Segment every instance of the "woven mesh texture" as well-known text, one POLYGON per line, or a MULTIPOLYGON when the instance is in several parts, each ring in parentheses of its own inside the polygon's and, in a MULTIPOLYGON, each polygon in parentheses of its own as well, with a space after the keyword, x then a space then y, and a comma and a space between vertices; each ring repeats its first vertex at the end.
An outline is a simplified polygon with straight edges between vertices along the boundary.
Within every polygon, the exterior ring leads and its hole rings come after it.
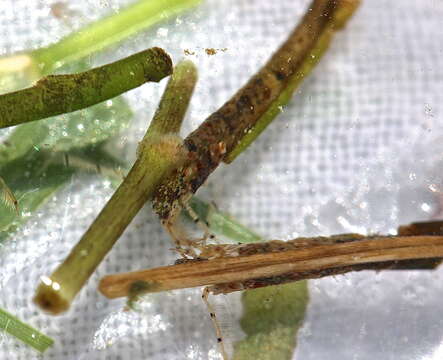
MULTIPOLYGON (((297 236, 357 231, 364 232, 391 232, 401 223, 430 218, 440 211, 443 157, 443 2, 436 0, 363 0, 362 6, 346 28, 337 35, 329 51, 278 118, 256 142, 231 165, 219 167, 200 194, 268 238, 288 239, 297 236)), ((0 250, 0 305, 54 338, 57 343, 42 357, 4 334, 0 341, 0 359, 18 359, 116 360, 121 359, 219 359, 212 327, 197 289, 147 296, 139 313, 123 311, 124 300, 108 301, 96 292, 98 280, 106 274, 171 264, 175 258, 168 238, 149 206, 145 206, 80 294, 71 310, 65 315, 54 318, 40 313, 30 301, 39 277, 53 270, 79 238, 112 193, 110 187, 99 177, 76 176, 9 241, 0 250)), ((443 271, 434 272, 362 273, 311 281, 308 315, 300 332, 295 356, 299 360, 329 359, 434 360, 443 358, 443 321, 442 316, 443 271)), ((305 11, 308 1, 278 0, 206 0, 200 7, 171 21, 157 25, 112 50, 91 57, 91 66, 106 63, 151 46, 162 46, 178 61, 186 49, 196 54, 187 56, 199 66, 199 81, 183 131, 184 135, 221 105, 263 64, 305 11), (210 57, 205 52, 205 48, 228 49, 210 57)), ((1 0, 0 5, 0 54, 7 54, 52 43, 89 22, 116 11, 129 2, 114 0, 67 1, 62 18, 55 18, 50 8, 57 2, 42 0, 1 0)), ((136 113, 133 125, 121 142, 126 145, 128 158, 133 158, 135 145, 144 132, 160 96, 164 82, 159 86, 143 86, 124 95, 136 113)), ((218 298, 227 339, 232 342, 242 336, 237 319, 241 311, 238 295, 218 298)))

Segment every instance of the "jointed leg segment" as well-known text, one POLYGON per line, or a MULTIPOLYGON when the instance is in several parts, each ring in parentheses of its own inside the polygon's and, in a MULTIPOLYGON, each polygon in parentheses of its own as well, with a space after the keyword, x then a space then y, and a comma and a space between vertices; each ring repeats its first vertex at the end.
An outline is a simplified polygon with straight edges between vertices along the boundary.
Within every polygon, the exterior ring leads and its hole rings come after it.
POLYGON ((210 287, 205 287, 202 294, 202 299, 205 303, 208 309, 210 316, 212 322, 216 333, 217 339, 218 345, 219 343, 220 352, 223 358, 223 360, 228 360, 228 356, 225 350, 220 326, 217 320, 215 312, 213 307, 208 300, 208 299, 211 289, 210 287))

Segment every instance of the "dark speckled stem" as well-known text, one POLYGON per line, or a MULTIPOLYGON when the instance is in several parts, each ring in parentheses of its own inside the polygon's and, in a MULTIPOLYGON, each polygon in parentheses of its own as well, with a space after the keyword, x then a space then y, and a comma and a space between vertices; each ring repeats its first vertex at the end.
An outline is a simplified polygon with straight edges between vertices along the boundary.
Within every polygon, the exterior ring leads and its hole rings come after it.
POLYGON ((157 82, 172 73, 172 62, 168 54, 160 48, 151 48, 110 64, 95 68, 82 73, 65 75, 50 75, 41 79, 32 87, 9 93, 0 96, 0 128, 2 128, 33 121, 85 108, 116 96, 150 81, 157 82))
POLYGON ((193 132, 185 139, 185 143, 190 153, 189 160, 186 166, 169 177, 159 188, 153 200, 154 209, 164 222, 172 222, 179 202, 186 199, 200 187, 211 173, 231 152, 248 132, 252 130, 259 120, 286 89, 292 76, 303 66, 324 33, 330 30, 331 26, 339 20, 335 17, 342 6, 349 6, 349 0, 313 0, 305 16, 283 44, 263 67, 229 100, 218 110, 210 116, 193 132))

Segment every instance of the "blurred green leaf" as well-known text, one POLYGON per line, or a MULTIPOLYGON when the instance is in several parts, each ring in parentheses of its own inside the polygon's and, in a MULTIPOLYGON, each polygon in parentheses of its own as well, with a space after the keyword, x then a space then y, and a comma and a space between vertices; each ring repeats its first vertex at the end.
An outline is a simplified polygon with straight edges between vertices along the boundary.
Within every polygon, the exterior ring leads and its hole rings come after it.
POLYGON ((128 126, 129 121, 132 117, 132 113, 126 101, 122 97, 118 97, 111 100, 98 104, 86 109, 75 112, 71 114, 66 114, 48 119, 44 125, 48 128, 48 134, 40 144, 34 144, 56 152, 61 151, 67 152, 73 149, 79 148, 102 142, 116 135, 128 126))
POLYGON ((122 166, 121 162, 105 154, 100 145, 114 136, 127 126, 132 114, 126 102, 121 98, 115 98, 111 107, 103 103, 83 111, 67 115, 62 123, 58 121, 51 124, 52 119, 26 124, 16 128, 0 149, 0 174, 13 192, 18 201, 19 210, 22 215, 20 217, 6 205, 0 204, 0 241, 6 238, 10 232, 15 231, 19 225, 25 222, 34 211, 59 189, 64 186, 74 172, 81 170, 89 171, 97 165, 107 168, 122 166), (64 155, 68 152, 72 159, 82 159, 83 163, 78 166, 79 161, 71 161, 71 166, 67 167, 64 163, 64 155), (85 122, 90 124, 82 127, 85 122))
POLYGON ((302 324, 309 299, 307 281, 301 281, 293 283, 250 290, 243 292, 242 299, 244 313, 240 323, 246 335, 244 339, 235 343, 233 360, 244 360, 248 359, 261 360, 291 360, 296 344, 296 334, 302 324))
POLYGON ((12 160, 0 168, 0 173, 5 181, 13 192, 19 203, 19 209, 22 216, 17 216, 17 214, 4 204, 0 204, 0 240, 4 240, 10 231, 14 231, 20 224, 27 220, 28 214, 32 212, 40 205, 54 192, 68 180, 74 171, 66 168, 62 165, 54 165, 50 163, 51 157, 48 152, 29 151, 29 153, 19 158, 12 160))
POLYGON ((0 146, 0 166, 15 159, 22 157, 32 149, 36 151, 47 150, 56 152, 63 151, 65 152, 93 144, 100 143, 114 136, 127 127, 132 115, 130 108, 123 98, 119 97, 106 102, 95 105, 87 109, 81 110, 76 112, 18 126, 13 130, 11 134, 0 146))
POLYGON ((73 150, 69 154, 69 167, 65 160, 65 152, 55 152, 30 150, 27 154, 8 163, 0 168, 1 173, 6 183, 10 186, 19 202, 19 209, 22 216, 17 216, 13 210, 4 204, 0 204, 0 242, 6 239, 9 234, 26 221, 33 212, 69 181, 72 175, 76 172, 83 171, 95 173, 100 170, 105 175, 113 181, 118 181, 119 174, 111 170, 125 166, 122 162, 106 153, 103 149, 104 143, 73 150), (111 169, 108 173, 107 169, 111 169))
POLYGON ((35 146, 38 148, 48 136, 49 130, 46 123, 39 124, 35 123, 30 123, 15 127, 9 137, 0 144, 0 165, 4 165, 11 161, 24 156, 26 154, 35 146))

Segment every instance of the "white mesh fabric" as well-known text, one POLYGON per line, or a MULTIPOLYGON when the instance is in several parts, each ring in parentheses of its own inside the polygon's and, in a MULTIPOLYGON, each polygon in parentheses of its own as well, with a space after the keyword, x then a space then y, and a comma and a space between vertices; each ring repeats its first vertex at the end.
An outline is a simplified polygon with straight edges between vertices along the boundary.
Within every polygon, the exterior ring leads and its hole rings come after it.
MULTIPOLYGON (((364 0, 362 6, 344 31, 338 33, 325 57, 295 95, 291 103, 255 144, 232 164, 218 169, 200 193, 266 237, 287 239, 295 236, 356 231, 392 231, 398 224, 431 217, 438 207, 438 192, 442 189, 443 83, 443 2, 435 0, 364 0)), ((40 210, 0 251, 0 305, 54 338, 55 346, 44 355, 43 359, 219 359, 211 323, 196 289, 148 296, 141 314, 123 311, 124 300, 108 301, 96 292, 98 280, 105 274, 171 264, 174 258, 169 240, 148 205, 139 214, 80 294, 71 310, 61 317, 50 317, 39 312, 31 301, 39 277, 52 271, 78 240, 113 191, 98 177, 75 176, 66 188, 40 210)), ((438 272, 363 273, 312 281, 307 319, 298 339, 297 359, 375 359, 434 360, 441 359, 443 324, 441 317, 442 273, 438 272)), ((177 63, 187 49, 196 53, 188 57, 198 65, 199 81, 183 132, 187 133, 224 102, 261 66, 294 26, 307 7, 308 1, 207 0, 199 8, 174 20, 156 26, 114 50, 91 57, 91 65, 102 64, 155 45, 165 48, 177 63), (204 48, 228 48, 212 56, 206 54, 204 48)), ((68 22, 52 17, 49 1, 3 0, 0 4, 0 54, 47 45, 86 23, 114 11, 127 2, 92 0, 66 3, 69 10, 68 22)), ((132 129, 120 142, 129 146, 128 157, 134 157, 133 151, 155 109, 163 86, 145 85, 125 95, 136 113, 132 129)), ((38 359, 37 354, 4 334, 0 343, 0 359, 38 359)), ((237 315, 241 307, 235 296, 222 301, 232 313, 223 315, 232 323, 228 338, 238 339, 237 315)))

